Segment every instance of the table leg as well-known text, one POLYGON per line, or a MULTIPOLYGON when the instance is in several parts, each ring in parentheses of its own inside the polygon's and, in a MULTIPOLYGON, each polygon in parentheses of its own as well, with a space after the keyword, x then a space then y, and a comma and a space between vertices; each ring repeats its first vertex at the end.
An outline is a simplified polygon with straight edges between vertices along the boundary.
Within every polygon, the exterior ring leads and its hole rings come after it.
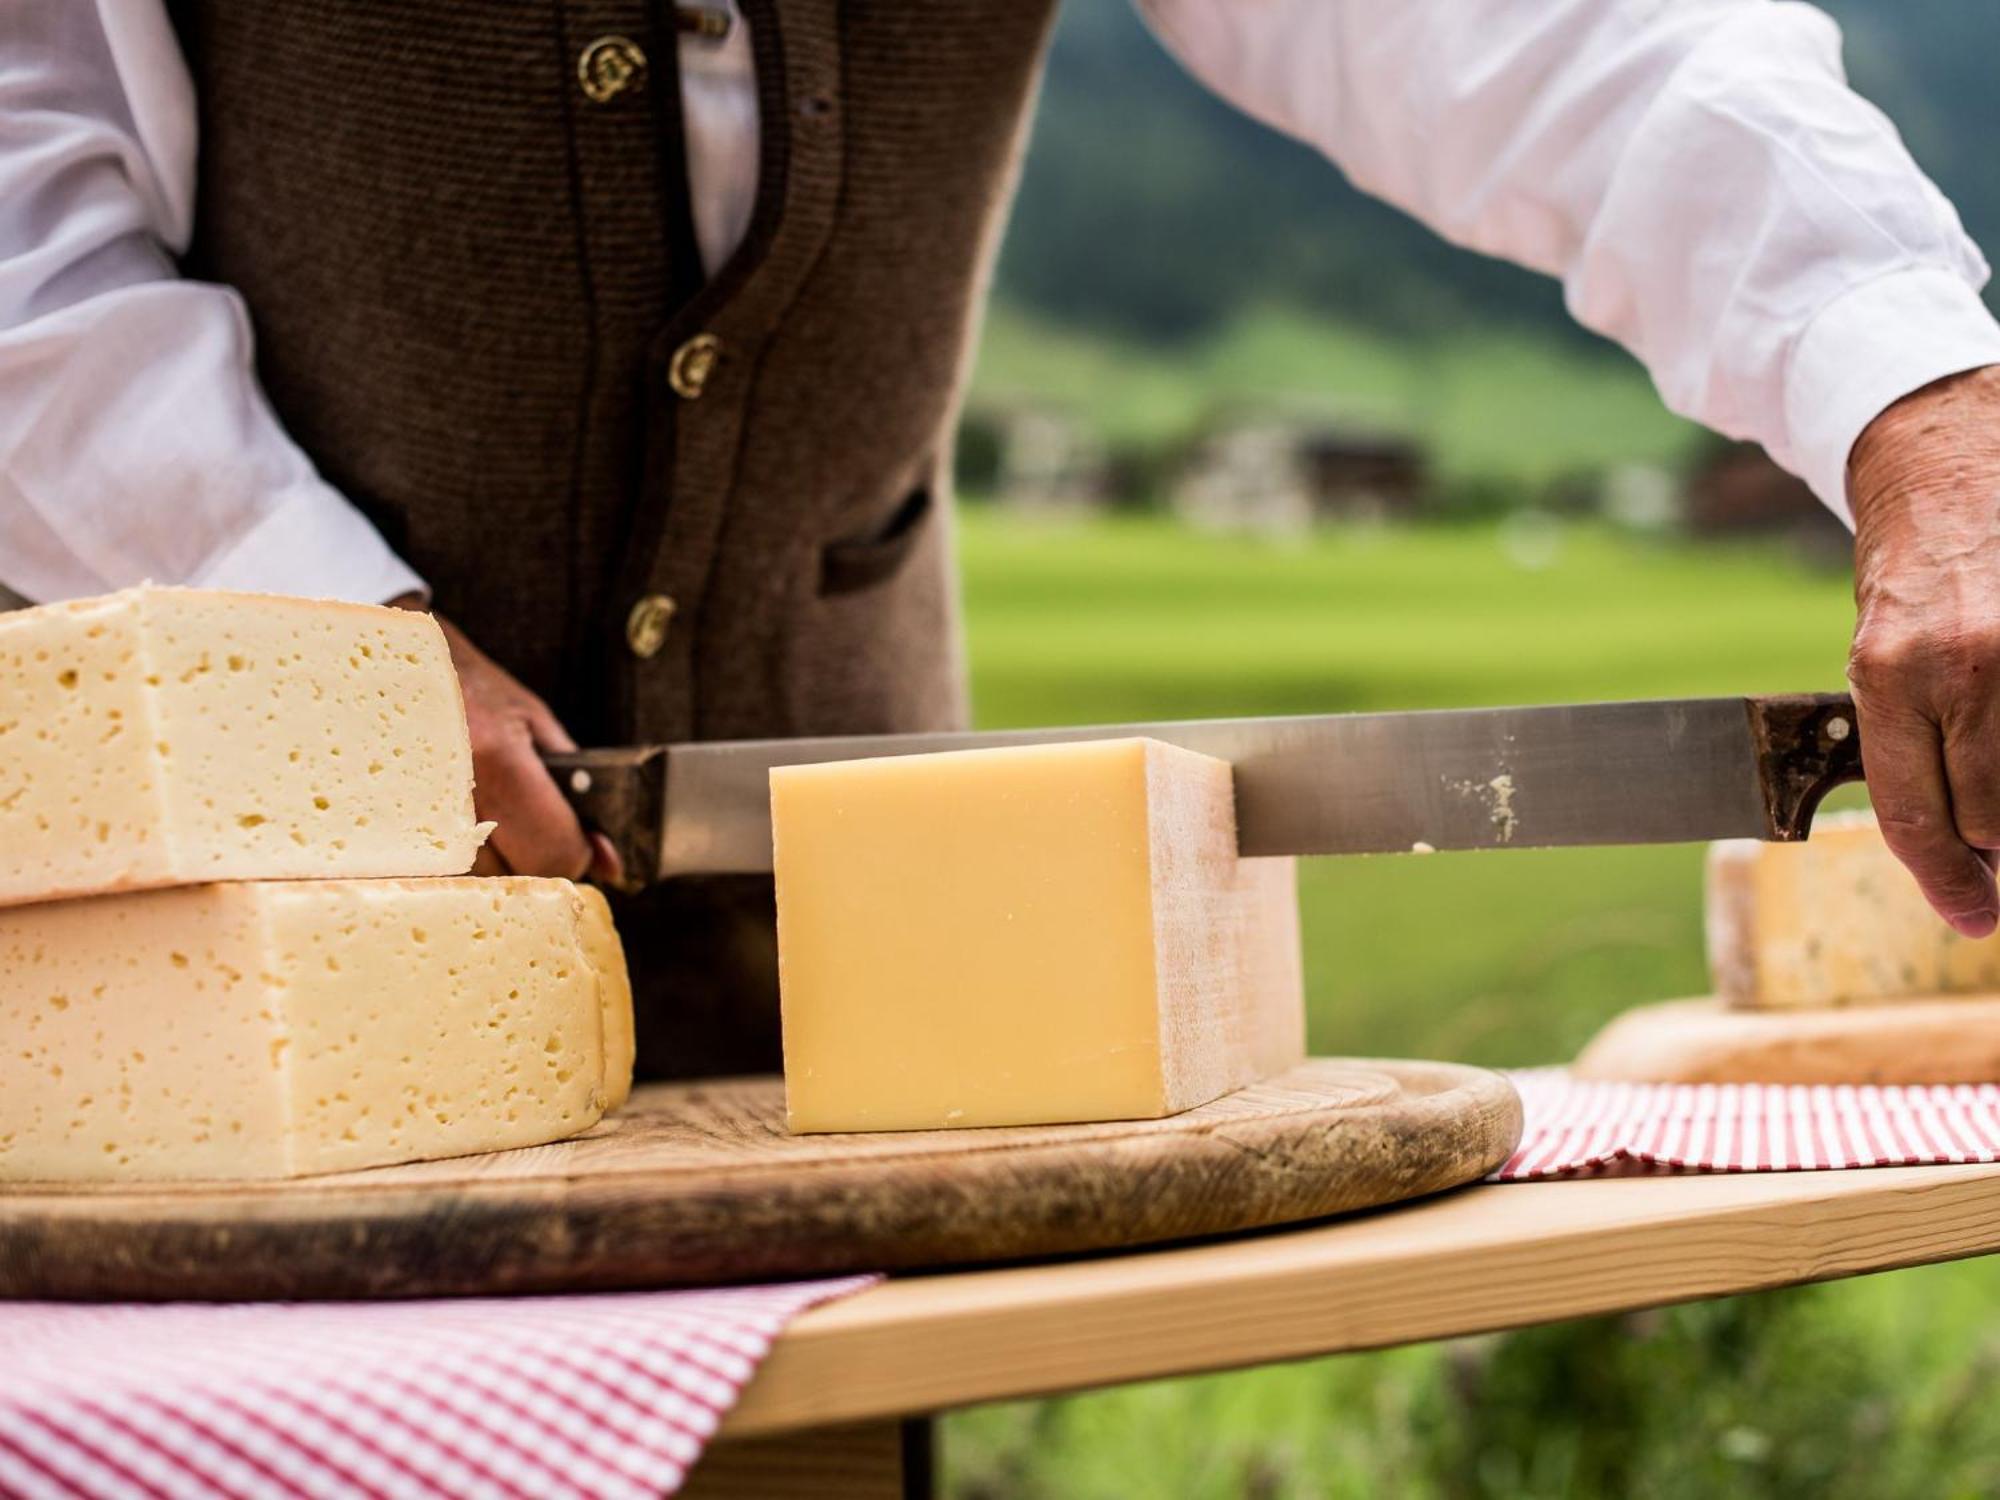
POLYGON ((681 1494, 685 1500, 932 1500, 934 1492, 933 1428, 929 1417, 802 1430, 768 1437, 714 1442, 690 1474, 681 1494))

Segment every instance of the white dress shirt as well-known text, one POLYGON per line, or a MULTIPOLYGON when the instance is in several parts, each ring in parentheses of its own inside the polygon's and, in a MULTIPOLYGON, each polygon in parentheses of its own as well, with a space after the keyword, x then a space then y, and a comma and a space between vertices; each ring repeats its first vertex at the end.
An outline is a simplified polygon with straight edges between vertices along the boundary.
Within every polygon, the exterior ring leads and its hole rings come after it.
MULTIPOLYGON (((1846 518, 1845 457, 1863 426, 1894 399, 1947 374, 2000 361, 2000 330, 1977 296, 1988 269, 1948 203, 1911 160, 1888 120, 1845 86, 1835 24, 1809 5, 1749 0, 1138 0, 1154 31, 1199 79, 1250 114, 1319 148, 1360 186, 1412 213, 1451 240, 1561 277, 1573 315, 1637 354, 1674 410, 1733 436, 1758 440, 1846 518)), ((0 49, 0 582, 37 601, 97 593, 143 579, 381 601, 422 583, 289 439, 256 383, 248 312, 230 288, 178 280, 170 257, 188 244, 194 203, 195 110, 191 84, 160 0, 9 0, 0 49)), ((723 44, 683 39, 684 103, 696 237, 710 270, 742 239, 756 191, 757 117, 750 47, 741 21, 723 44)))

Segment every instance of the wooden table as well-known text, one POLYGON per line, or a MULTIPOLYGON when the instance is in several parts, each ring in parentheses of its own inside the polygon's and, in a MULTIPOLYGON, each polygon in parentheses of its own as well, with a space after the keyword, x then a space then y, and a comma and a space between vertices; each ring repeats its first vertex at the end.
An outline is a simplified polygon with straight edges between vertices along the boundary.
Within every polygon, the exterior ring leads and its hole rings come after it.
POLYGON ((1816 1281, 2000 1250, 2000 1164, 1772 1174, 1659 1177, 1478 1186, 1404 1208, 1222 1242, 1038 1266, 906 1277, 805 1314, 784 1334, 684 1493, 692 1497, 884 1497, 925 1491, 924 1425, 901 1420, 982 1402, 1409 1343, 1816 1281))

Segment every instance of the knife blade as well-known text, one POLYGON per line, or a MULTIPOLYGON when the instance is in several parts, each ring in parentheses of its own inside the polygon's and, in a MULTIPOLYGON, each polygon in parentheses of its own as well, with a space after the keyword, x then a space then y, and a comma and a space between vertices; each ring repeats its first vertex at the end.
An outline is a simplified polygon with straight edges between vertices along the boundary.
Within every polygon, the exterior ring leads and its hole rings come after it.
POLYGON ((626 863, 628 889, 683 875, 763 872, 772 868, 768 775, 777 766, 953 750, 1147 736, 1228 760, 1235 770, 1239 849, 1244 856, 1348 854, 1698 841, 1724 837, 1802 839, 1824 792, 1861 776, 1860 741, 1852 698, 1834 694, 1208 720, 1000 731, 689 743, 588 750, 546 758, 583 820, 608 834, 626 863))

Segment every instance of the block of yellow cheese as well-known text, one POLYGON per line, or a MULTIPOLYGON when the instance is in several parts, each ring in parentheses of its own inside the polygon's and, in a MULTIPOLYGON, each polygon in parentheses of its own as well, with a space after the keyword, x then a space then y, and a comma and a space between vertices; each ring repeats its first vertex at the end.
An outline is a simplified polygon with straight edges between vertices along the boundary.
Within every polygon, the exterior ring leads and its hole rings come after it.
POLYGON ((0 1180, 282 1177, 545 1143, 588 1129, 630 1084, 630 1001, 615 936, 566 880, 469 878, 228 883, 7 908, 0 923, 0 1180))
POLYGON ((141 587, 105 597, 0 614, 0 905, 213 880, 458 874, 468 871, 483 835, 473 821, 471 756, 458 684, 436 621, 411 611, 225 592, 141 587))
POLYGON ((771 776, 786 1084, 790 1128, 800 1132, 1033 1124, 1168 1116, 1293 1065, 1303 1054, 1303 1012, 1293 863, 1237 859, 1231 773, 1227 763, 1150 740, 1127 740, 933 754, 776 769, 771 776))
POLYGON ((1887 848, 1870 814, 1821 815, 1806 842, 1788 844, 1731 839, 1711 846, 1707 870, 1707 939, 1712 980, 1717 993, 1736 1005, 1757 1008, 1821 1007, 1944 994, 2000 992, 2000 941, 1962 939, 1933 913, 1908 873, 1887 848))

